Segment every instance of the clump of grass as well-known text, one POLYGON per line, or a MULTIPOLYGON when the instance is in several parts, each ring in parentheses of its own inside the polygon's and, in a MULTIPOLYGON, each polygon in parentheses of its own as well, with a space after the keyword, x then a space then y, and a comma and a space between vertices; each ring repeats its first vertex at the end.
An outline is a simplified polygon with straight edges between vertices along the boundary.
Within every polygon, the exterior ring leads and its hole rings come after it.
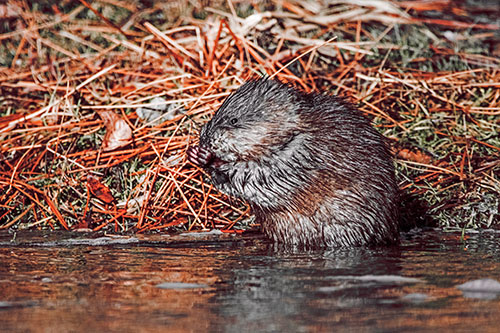
POLYGON ((185 149, 196 141, 198 130, 211 116, 225 97, 247 79, 280 71, 276 77, 304 90, 323 90, 348 98, 372 119, 379 130, 390 139, 396 156, 401 188, 426 202, 430 214, 444 228, 498 228, 500 187, 499 168, 500 61, 490 53, 499 28, 486 22, 474 24, 460 16, 437 20, 416 4, 413 9, 383 0, 363 7, 346 1, 325 7, 312 1, 272 1, 255 5, 245 3, 211 2, 203 6, 191 1, 144 4, 121 2, 64 2, 53 5, 13 1, 3 6, 5 17, 0 28, 0 107, 0 229, 53 228, 129 231, 232 229, 251 226, 248 206, 221 194, 203 181, 203 173, 185 160, 185 149), (98 114, 110 110, 131 130, 126 142, 112 149, 105 147, 114 131, 98 114), (173 117, 158 119, 144 117, 159 108, 173 117), (297 59, 301 55, 335 36, 336 40, 297 59), (298 60, 283 70, 284 65, 294 59, 298 60))

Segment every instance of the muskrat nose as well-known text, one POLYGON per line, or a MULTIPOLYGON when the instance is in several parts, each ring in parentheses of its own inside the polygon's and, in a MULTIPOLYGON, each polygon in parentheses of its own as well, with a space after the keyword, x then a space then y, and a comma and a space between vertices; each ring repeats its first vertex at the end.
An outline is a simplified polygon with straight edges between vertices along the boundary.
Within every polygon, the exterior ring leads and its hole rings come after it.
POLYGON ((199 135, 199 140, 200 146, 204 146, 208 148, 209 137, 208 132, 208 124, 207 124, 201 128, 199 135))

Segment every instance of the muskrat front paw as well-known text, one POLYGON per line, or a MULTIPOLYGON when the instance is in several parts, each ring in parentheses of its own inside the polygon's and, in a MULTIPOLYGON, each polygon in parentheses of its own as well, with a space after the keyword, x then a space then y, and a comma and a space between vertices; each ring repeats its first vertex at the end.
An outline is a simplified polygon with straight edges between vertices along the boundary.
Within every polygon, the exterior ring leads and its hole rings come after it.
POLYGON ((205 167, 205 166, 209 165, 213 158, 213 154, 205 148, 201 146, 192 146, 187 149, 187 154, 188 160, 192 163, 201 167, 205 167))

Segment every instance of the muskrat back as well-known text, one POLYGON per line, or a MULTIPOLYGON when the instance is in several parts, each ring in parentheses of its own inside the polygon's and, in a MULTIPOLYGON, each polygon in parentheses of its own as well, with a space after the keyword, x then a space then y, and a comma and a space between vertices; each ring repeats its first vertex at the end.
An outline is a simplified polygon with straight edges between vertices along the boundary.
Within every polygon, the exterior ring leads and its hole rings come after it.
POLYGON ((352 105, 336 97, 317 93, 304 93, 278 81, 267 79, 246 82, 233 94, 227 98, 211 120, 201 130, 199 146, 190 148, 187 153, 190 161, 203 167, 210 176, 212 183, 224 193, 246 200, 250 205, 265 234, 277 243, 294 246, 313 247, 351 246, 395 243, 398 239, 398 192, 391 153, 383 137, 371 126, 369 121, 352 105))

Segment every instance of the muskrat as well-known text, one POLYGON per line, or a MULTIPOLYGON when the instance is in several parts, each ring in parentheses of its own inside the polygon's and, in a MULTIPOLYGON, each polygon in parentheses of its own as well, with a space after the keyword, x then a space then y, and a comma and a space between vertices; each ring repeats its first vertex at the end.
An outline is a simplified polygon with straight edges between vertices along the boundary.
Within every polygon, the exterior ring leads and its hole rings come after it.
POLYGON ((368 120, 351 104, 339 98, 325 94, 301 92, 288 85, 275 80, 265 78, 247 82, 226 99, 210 121, 201 129, 199 146, 190 147, 187 152, 188 160, 207 171, 215 187, 226 194, 246 200, 249 204, 264 233, 276 243, 307 248, 385 244, 395 243, 398 239, 398 193, 392 156, 383 136, 374 129, 368 120))

